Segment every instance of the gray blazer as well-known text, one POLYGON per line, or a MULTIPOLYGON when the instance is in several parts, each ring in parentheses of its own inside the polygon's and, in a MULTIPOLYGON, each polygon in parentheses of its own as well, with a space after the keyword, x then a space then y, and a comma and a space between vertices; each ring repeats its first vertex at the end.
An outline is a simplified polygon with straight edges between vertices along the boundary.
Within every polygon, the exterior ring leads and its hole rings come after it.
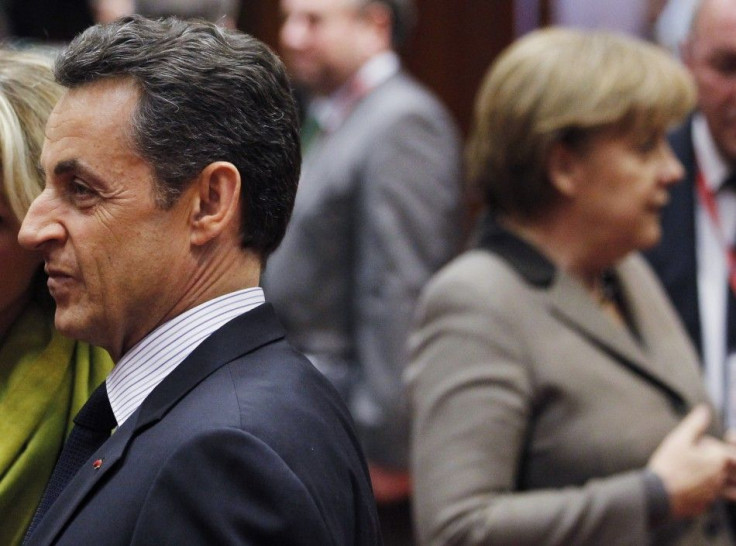
POLYGON ((396 468, 405 468, 408 431, 406 406, 400 378, 406 361, 406 337, 420 289, 435 271, 457 253, 461 237, 461 201, 459 136, 449 115, 433 96, 402 72, 375 88, 359 102, 341 127, 312 144, 305 158, 294 211, 284 242, 270 259, 261 283, 287 329, 289 340, 301 350, 332 380, 347 401, 369 460, 396 468))
POLYGON ((645 465, 659 443, 695 404, 707 400, 693 349, 654 275, 639 255, 631 255, 613 269, 632 325, 632 331, 605 314, 576 279, 554 268, 537 251, 501 229, 486 240, 487 249, 469 251, 442 270, 428 286, 420 304, 417 328, 411 339, 412 357, 407 373, 413 410, 412 459, 418 534, 421 544, 505 545, 522 546, 562 545, 733 544, 721 503, 709 513, 692 521, 668 521, 650 532, 645 465))

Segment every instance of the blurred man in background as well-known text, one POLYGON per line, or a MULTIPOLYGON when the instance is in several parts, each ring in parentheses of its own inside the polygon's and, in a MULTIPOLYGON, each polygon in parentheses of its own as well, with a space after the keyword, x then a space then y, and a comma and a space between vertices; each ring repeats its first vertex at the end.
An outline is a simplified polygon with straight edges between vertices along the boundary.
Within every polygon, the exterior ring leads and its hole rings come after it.
POLYGON ((730 427, 736 426, 736 260, 733 249, 736 232, 736 84, 736 0, 703 0, 698 4, 688 37, 682 47, 682 58, 694 76, 698 91, 697 111, 671 135, 671 146, 686 169, 684 181, 671 189, 669 205, 664 209, 662 219, 663 237, 659 245, 647 255, 663 282, 701 356, 706 382, 713 400, 721 410, 725 424, 730 427))
POLYGON ((264 276, 264 286, 286 326, 290 339, 331 379, 348 403, 368 457, 387 544, 410 544, 407 461, 408 427, 401 377, 405 361, 405 341, 418 293, 430 275, 458 251, 462 232, 459 138, 453 120, 436 98, 403 71, 396 51, 407 38, 414 18, 414 5, 409 0, 282 0, 281 52, 295 83, 307 95, 302 133, 303 169, 291 224, 281 248, 272 257, 264 276))

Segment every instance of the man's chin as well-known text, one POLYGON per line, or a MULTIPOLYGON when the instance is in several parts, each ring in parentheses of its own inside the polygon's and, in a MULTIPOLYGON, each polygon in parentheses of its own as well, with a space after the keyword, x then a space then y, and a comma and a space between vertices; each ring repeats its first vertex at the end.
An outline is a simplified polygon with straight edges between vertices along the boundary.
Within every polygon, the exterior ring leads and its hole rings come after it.
POLYGON ((66 337, 77 340, 94 344, 93 328, 89 327, 92 321, 86 320, 75 314, 62 308, 57 307, 55 317, 54 324, 57 331, 66 337))

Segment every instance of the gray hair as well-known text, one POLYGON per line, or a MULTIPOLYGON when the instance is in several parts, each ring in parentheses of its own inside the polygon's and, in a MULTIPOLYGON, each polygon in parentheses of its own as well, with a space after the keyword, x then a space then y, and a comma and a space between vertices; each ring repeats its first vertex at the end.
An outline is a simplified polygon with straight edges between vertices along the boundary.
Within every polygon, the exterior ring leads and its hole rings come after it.
POLYGON ((239 170, 242 180, 241 228, 242 246, 258 252, 263 260, 277 247, 283 237, 293 206, 301 162, 298 129, 298 117, 290 85, 281 61, 269 48, 251 36, 202 21, 187 21, 171 18, 154 21, 135 15, 104 25, 93 26, 75 38, 56 60, 55 75, 62 85, 73 88, 112 77, 132 78, 140 88, 140 99, 131 121, 133 143, 137 151, 154 169, 158 202, 163 208, 170 207, 188 184, 208 165, 216 161, 229 161, 239 170))

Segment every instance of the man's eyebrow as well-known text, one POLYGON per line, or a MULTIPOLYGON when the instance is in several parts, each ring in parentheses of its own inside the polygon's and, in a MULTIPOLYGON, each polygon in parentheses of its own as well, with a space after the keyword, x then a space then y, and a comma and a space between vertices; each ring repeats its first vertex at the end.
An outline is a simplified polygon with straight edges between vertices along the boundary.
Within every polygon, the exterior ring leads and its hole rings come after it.
MULTIPOLYGON (((53 171, 54 176, 59 177, 72 173, 78 173, 92 182, 99 181, 99 179, 97 175, 76 158, 71 158, 69 159, 61 160, 54 166, 53 171)), ((46 172, 43 166, 39 165, 42 174, 46 177, 46 172)))
POLYGON ((54 168, 54 175, 58 176, 66 174, 70 172, 76 172, 82 170, 80 165, 77 159, 72 158, 72 159, 63 160, 57 163, 54 168))

